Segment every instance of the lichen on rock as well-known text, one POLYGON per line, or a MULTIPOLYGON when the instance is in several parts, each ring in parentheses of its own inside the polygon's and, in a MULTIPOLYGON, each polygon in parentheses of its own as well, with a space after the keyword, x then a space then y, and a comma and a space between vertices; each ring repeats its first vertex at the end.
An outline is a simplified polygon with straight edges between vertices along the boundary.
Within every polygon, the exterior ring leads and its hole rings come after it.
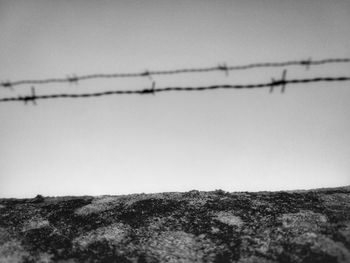
POLYGON ((282 215, 281 219, 283 227, 289 229, 293 232, 313 232, 317 230, 328 221, 326 216, 319 213, 315 213, 311 211, 305 210, 307 211, 301 211, 297 213, 287 213, 282 215))
POLYGON ((244 223, 241 219, 241 218, 235 215, 234 212, 221 211, 216 213, 216 220, 220 221, 220 222, 228 225, 238 227, 236 228, 241 228, 244 223))
POLYGON ((101 227, 83 234, 73 239, 73 246, 76 248, 84 249, 88 248, 88 246, 92 244, 92 243, 104 241, 108 242, 111 245, 116 245, 123 241, 123 240, 126 236, 127 235, 130 227, 120 223, 116 223, 105 227, 101 227))
POLYGON ((154 258, 158 262, 166 262, 170 263, 175 262, 213 262, 215 254, 213 253, 214 244, 207 240, 203 237, 196 237, 195 235, 191 234, 181 231, 168 231, 164 232, 158 233, 146 241, 143 246, 148 258, 154 258))
POLYGON ((0 262, 114 262, 129 263, 186 262, 203 262, 224 263, 228 262, 247 263, 305 263, 310 262, 345 263, 350 261, 350 187, 304 191, 241 193, 230 193, 218 190, 211 192, 192 191, 185 193, 136 194, 119 196, 81 197, 43 197, 31 199, 0 199, 0 262))

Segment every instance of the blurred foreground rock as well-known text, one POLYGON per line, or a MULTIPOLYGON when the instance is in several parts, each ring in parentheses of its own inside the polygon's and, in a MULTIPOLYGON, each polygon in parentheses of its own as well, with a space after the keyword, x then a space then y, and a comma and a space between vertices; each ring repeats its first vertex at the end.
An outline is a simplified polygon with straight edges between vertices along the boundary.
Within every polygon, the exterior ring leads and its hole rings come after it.
POLYGON ((219 190, 211 192, 192 191, 185 193, 140 194, 122 196, 80 197, 46 197, 38 196, 33 199, 0 199, 0 262, 229 262, 252 263, 293 262, 350 262, 350 187, 339 188, 304 191, 250 193, 246 192, 230 193, 219 190))

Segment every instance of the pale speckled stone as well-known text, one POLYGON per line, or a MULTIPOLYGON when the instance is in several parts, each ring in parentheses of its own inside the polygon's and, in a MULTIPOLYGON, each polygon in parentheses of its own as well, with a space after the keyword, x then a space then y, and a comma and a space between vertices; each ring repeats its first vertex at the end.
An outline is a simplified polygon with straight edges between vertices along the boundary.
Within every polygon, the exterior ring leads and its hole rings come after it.
POLYGON ((297 213, 293 213, 283 214, 280 220, 282 221, 283 227, 291 229, 294 233, 295 232, 316 231, 317 230, 323 225, 327 222, 327 220, 326 216, 318 213, 315 213, 311 211, 301 211, 297 213))
POLYGON ((216 214, 216 219, 221 222, 228 225, 233 226, 235 226, 239 228, 243 226, 244 222, 241 219, 241 218, 235 215, 234 212, 230 212, 222 211, 217 213, 216 214))
POLYGON ((91 244, 95 242, 106 241, 113 245, 119 244, 125 237, 129 231, 129 227, 123 224, 119 223, 105 227, 101 227, 97 229, 84 234, 78 237, 73 240, 73 244, 75 248, 85 248, 89 246, 91 244))
POLYGON ((202 238, 197 238, 192 234, 180 231, 165 231, 167 232, 162 232, 148 240, 145 244, 145 250, 149 252, 150 257, 153 257, 161 262, 173 263, 178 262, 212 262, 214 254, 207 256, 210 254, 210 250, 213 250, 213 244, 209 241, 202 238))
POLYGON ((44 227, 49 227, 50 225, 48 220, 41 218, 43 217, 37 216, 39 217, 33 217, 32 219, 28 220, 23 224, 23 228, 22 231, 26 231, 34 229, 38 229, 44 227))

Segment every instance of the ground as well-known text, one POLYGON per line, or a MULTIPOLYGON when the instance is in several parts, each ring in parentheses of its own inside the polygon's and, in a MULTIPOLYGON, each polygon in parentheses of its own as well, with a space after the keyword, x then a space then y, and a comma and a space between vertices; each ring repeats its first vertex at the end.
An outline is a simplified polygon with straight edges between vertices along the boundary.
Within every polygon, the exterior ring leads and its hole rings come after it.
POLYGON ((231 193, 220 190, 209 192, 193 191, 182 193, 137 194, 120 196, 44 197, 39 195, 32 199, 0 199, 0 262, 150 262, 227 262, 250 263, 295 262, 339 262, 343 263, 350 262, 350 187, 342 187, 304 191, 272 192, 241 192, 231 193))

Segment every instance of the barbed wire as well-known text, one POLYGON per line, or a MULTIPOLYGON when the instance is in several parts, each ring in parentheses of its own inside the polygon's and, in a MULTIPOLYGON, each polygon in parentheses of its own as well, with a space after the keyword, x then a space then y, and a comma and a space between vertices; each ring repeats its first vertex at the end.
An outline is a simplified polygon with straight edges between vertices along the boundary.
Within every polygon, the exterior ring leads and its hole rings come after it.
POLYGON ((300 79, 285 79, 286 75, 286 71, 283 71, 282 78, 279 80, 272 79, 271 82, 263 83, 252 84, 238 85, 229 85, 231 84, 223 85, 200 86, 196 87, 175 87, 155 88, 155 82, 152 83, 152 87, 148 89, 126 90, 115 90, 91 93, 66 94, 68 93, 45 95, 36 95, 34 87, 31 88, 32 94, 27 96, 9 97, 1 98, 0 102, 22 101, 26 104, 28 101, 32 101, 35 105, 37 100, 49 99, 68 98, 82 98, 97 97, 113 95, 122 95, 126 94, 131 95, 138 94, 142 95, 147 94, 153 94, 162 92, 179 91, 202 91, 220 89, 244 89, 263 88, 270 87, 270 92, 272 92, 274 87, 278 86, 282 86, 281 91, 282 93, 285 92, 286 85, 293 84, 307 83, 324 82, 335 82, 350 81, 350 77, 345 76, 339 77, 323 77, 300 79))
POLYGON ((13 81, 3 81, 0 85, 5 88, 11 88, 15 86, 24 85, 37 85, 53 83, 77 83, 83 80, 99 79, 118 78, 147 77, 158 75, 170 75, 186 73, 203 73, 217 71, 223 71, 227 76, 230 71, 245 70, 257 68, 272 68, 276 67, 299 66, 304 66, 307 70, 312 66, 328 64, 333 63, 350 63, 350 58, 332 58, 320 60, 314 60, 310 59, 297 61, 275 62, 255 63, 251 64, 232 66, 227 66, 226 63, 220 64, 214 67, 198 68, 185 68, 181 69, 169 70, 151 71, 147 70, 143 72, 135 73, 122 73, 100 74, 93 74, 77 76, 75 75, 69 76, 65 78, 32 79, 13 81))

